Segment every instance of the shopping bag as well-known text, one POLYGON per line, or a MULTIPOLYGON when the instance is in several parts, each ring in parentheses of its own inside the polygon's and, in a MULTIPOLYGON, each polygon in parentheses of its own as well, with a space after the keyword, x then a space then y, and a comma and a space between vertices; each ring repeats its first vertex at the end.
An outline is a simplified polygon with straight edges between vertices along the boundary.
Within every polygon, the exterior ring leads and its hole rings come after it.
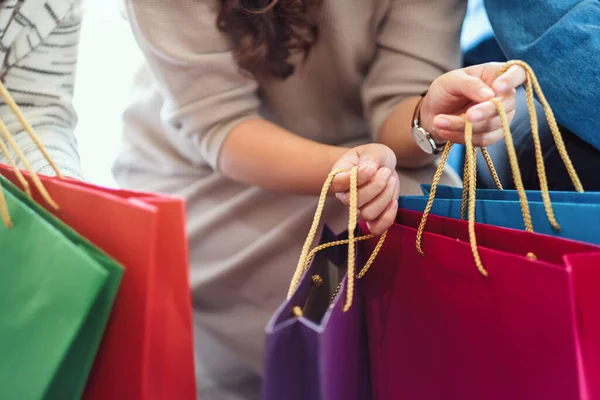
MULTIPOLYGON (((0 174, 31 193, 34 200, 123 265, 125 272, 115 305, 82 398, 103 400, 110 399, 144 400, 161 399, 196 399, 188 257, 185 227, 185 207, 183 199, 166 196, 107 189, 84 183, 64 179, 9 94, 0 86, 0 93, 57 174, 57 178, 39 177, 35 174, 19 171, 9 156, 11 167, 0 165, 0 174)), ((28 170, 29 165, 8 132, 2 133, 28 170)))
MULTIPOLYGON (((600 399, 600 316, 595 310, 600 294, 593 286, 600 281, 600 247, 533 233, 532 215, 522 183, 506 115, 499 100, 493 100, 499 112, 526 232, 485 225, 476 225, 476 164, 471 123, 465 121, 466 166, 461 218, 466 215, 468 222, 429 215, 434 202, 441 169, 435 174, 428 202, 422 214, 400 210, 397 223, 388 232, 389 240, 366 277, 364 293, 375 399, 399 398, 422 399, 443 398, 468 399, 600 399)), ((542 197, 548 221, 556 230, 557 225, 541 161, 538 165, 542 197)), ((522 62, 508 62, 505 69, 517 63, 527 70, 526 91, 532 100, 532 86, 538 86, 529 67, 522 62)), ((367 254, 377 244, 367 241, 360 250, 367 254)), ((452 144, 447 144, 442 155, 441 168, 452 144)), ((573 168, 565 152, 563 159, 569 170, 573 168)), ((574 172, 572 176, 576 189, 582 190, 574 172)), ((558 148, 561 142, 559 132, 553 132, 558 148)), ((540 101, 549 110, 542 93, 538 90, 540 101)), ((536 130, 532 127, 534 142, 539 145, 536 130)))
MULTIPOLYGON (((88 399, 125 398, 146 400, 168 398, 195 399, 195 382, 191 306, 184 203, 182 199, 159 195, 119 191, 68 180, 39 176, 49 193, 61 206, 55 215, 124 265, 125 273, 108 327, 83 398, 88 399)), ((0 164, 0 174, 18 183, 14 170, 0 164)), ((35 192, 32 197, 45 205, 39 193, 35 192)))
MULTIPOLYGON (((536 399, 555 400, 600 399, 600 314, 596 311, 600 300, 600 249, 596 246, 533 233, 477 224, 474 230, 481 261, 488 274, 487 278, 478 272, 471 248, 467 222, 429 215, 422 239, 423 256, 417 250, 415 244, 422 214, 400 209, 396 223, 388 232, 388 240, 363 281, 374 399, 448 399, 525 400, 536 399)), ((359 246, 359 253, 368 254, 376 244, 371 240, 359 246)))
POLYGON ((355 251, 355 241, 368 239, 372 236, 356 237, 357 193, 356 179, 358 168, 351 170, 351 192, 349 228, 346 233, 336 236, 327 226, 323 228, 319 245, 309 252, 318 228, 325 199, 332 179, 339 171, 333 171, 324 185, 311 229, 302 251, 296 272, 292 280, 289 297, 276 312, 266 328, 266 352, 263 391, 263 400, 369 400, 371 396, 366 336, 361 298, 361 281, 355 281, 355 264, 364 260, 365 265, 357 277, 362 277, 367 271, 385 239, 385 234, 380 238, 377 246, 369 259, 357 261, 355 251))
MULTIPOLYGON (((548 220, 540 192, 528 190, 527 194, 533 227, 533 231, 563 238, 583 241, 600 245, 600 197, 594 193, 560 192, 558 196, 551 194, 551 199, 558 198, 558 201, 552 201, 552 205, 556 219, 560 226, 560 230, 554 229, 548 220)), ((485 197, 492 190, 477 190, 476 209, 475 215, 477 222, 509 228, 518 229, 525 229, 520 202, 516 199, 497 200, 485 197)), ((462 201, 460 197, 454 197, 457 188, 453 188, 452 198, 445 187, 438 187, 442 193, 436 191, 436 197, 431 209, 431 213, 436 215, 459 219, 461 218, 462 201)), ((399 207, 416 211, 424 210, 428 201, 427 196, 404 196, 399 199, 399 207)), ((501 193, 508 197, 512 191, 505 191, 494 190, 492 196, 497 196, 501 193)))
MULTIPOLYGON (((547 234, 569 239, 584 241, 600 245, 600 192, 549 192, 552 205, 556 218, 560 225, 560 230, 553 229, 548 220, 540 191, 525 191, 528 200, 534 231, 540 233, 547 234), (586 225, 580 222, 586 220, 586 225)), ((506 190, 476 189, 476 221, 482 223, 517 229, 525 229, 519 198, 516 190, 506 190)), ((445 186, 437 186, 431 213, 452 218, 461 218, 462 202, 462 192, 460 188, 445 186)), ((428 201, 430 185, 423 185, 424 196, 404 196, 399 199, 399 207, 417 211, 424 210, 428 201)))
MULTIPOLYGON (((346 257, 338 246, 318 252, 293 296, 280 307, 266 328, 266 353, 263 392, 263 400, 357 400, 370 399, 370 387, 366 333, 361 301, 356 301, 347 313, 342 311, 346 288, 342 282, 345 276, 346 257), (295 307, 302 309, 302 316, 294 315, 295 307), (341 289, 336 293, 336 287, 342 283, 341 289)), ((347 235, 337 236, 325 226, 319 244, 346 239, 347 235)))
POLYGON ((31 399, 64 400, 80 398, 102 337, 123 272, 122 267, 30 199, 0 175, 3 198, 0 203, 6 202, 12 227, 0 226, 0 324, 0 399, 31 399))
MULTIPOLYGON (((554 203, 581 203, 583 204, 600 202, 600 192, 585 192, 563 191, 549 191, 550 200, 554 203)), ((519 201, 518 193, 516 190, 496 189, 476 189, 476 199, 482 200, 519 201)), ((436 199, 462 199, 462 188, 444 185, 438 185, 436 189, 436 199)), ((534 202, 542 202, 543 200, 540 191, 532 190, 525 190, 529 203, 534 202)), ((421 187, 424 195, 429 195, 431 190, 431 184, 422 184, 421 187)))

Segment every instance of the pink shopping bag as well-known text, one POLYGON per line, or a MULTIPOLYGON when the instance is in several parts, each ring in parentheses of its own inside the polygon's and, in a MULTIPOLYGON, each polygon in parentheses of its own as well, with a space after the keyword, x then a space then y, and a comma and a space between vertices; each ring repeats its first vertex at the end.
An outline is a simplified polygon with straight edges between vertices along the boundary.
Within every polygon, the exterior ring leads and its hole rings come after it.
MULTIPOLYGON (((364 278, 365 310, 367 319, 374 399, 443 400, 530 400, 534 399, 555 400, 600 399, 600 265, 600 248, 588 244, 527 232, 476 224, 476 234, 480 256, 490 276, 485 277, 477 270, 469 242, 467 222, 429 215, 423 239, 424 257, 415 248, 416 233, 422 214, 400 209, 395 225, 389 230, 386 244, 364 278)), ((369 255, 377 242, 373 239, 360 246, 361 254, 369 255)))

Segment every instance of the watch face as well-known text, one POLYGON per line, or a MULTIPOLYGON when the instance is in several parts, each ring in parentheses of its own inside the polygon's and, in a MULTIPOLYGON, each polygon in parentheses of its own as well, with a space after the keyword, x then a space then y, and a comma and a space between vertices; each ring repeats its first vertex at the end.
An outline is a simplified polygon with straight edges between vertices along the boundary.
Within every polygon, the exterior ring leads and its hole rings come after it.
POLYGON ((426 134, 419 129, 419 127, 412 127, 412 135, 414 139, 417 144, 425 153, 429 154, 433 154, 434 150, 434 146, 429 139, 426 134))

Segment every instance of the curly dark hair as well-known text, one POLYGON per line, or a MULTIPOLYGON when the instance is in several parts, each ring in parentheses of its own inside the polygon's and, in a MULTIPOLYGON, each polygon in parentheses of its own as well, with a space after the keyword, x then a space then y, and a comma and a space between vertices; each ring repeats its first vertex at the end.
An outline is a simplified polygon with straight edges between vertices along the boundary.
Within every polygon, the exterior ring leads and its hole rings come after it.
POLYGON ((295 65, 289 61, 293 54, 302 53, 305 61, 308 56, 311 48, 316 43, 318 35, 317 17, 322 0, 220 0, 221 8, 217 20, 218 28, 229 35, 233 42, 233 55, 240 68, 256 77, 286 79, 294 73, 295 65))

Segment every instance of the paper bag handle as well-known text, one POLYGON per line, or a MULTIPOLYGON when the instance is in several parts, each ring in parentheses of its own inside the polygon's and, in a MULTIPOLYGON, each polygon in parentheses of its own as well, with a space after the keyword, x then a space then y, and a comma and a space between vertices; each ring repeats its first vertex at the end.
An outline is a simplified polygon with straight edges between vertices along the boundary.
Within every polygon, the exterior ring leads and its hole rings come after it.
MULTIPOLYGON (((332 182, 335 176, 348 170, 336 170, 330 173, 323 186, 311 227, 306 240, 303 246, 296 270, 293 276, 288 293, 288 299, 292 296, 298 285, 303 274, 308 268, 315 254, 319 251, 327 248, 345 244, 348 244, 347 271, 347 285, 346 302, 344 308, 345 312, 349 310, 352 304, 354 290, 355 268, 355 242, 371 239, 375 235, 366 235, 355 238, 355 232, 357 225, 358 206, 357 195, 358 166, 354 166, 350 172, 350 197, 348 231, 348 239, 321 244, 310 251, 318 229, 328 192, 332 182)), ((388 233, 386 232, 381 236, 377 245, 363 268, 357 276, 359 278, 365 274, 372 264, 380 250, 388 233)))
MULTIPOLYGON (((13 98, 0 80, 0 96, 4 100, 23 128, 31 138, 55 172, 58 177, 62 179, 63 176, 50 156, 32 127, 27 121, 25 117, 13 98)), ((6 140, 24 166, 31 177, 35 187, 37 188, 44 199, 53 209, 58 210, 59 206, 52 198, 37 175, 33 170, 2 119, 0 119, 0 133, 6 140)), ((10 156, 9 150, 2 140, 0 140, 0 151, 5 155, 17 178, 23 187, 26 194, 31 198, 31 192, 29 184, 20 171, 11 155, 10 156)), ((0 217, 7 228, 12 227, 12 223, 4 194, 0 184, 0 217)))
MULTIPOLYGON (((536 113, 534 103, 534 90, 543 106, 548 123, 556 146, 575 188, 579 192, 583 192, 583 187, 569 157, 553 113, 545 97, 537 79, 531 67, 523 61, 515 60, 507 62, 497 73, 502 74, 510 67, 516 65, 526 70, 526 80, 525 84, 527 105, 530 117, 531 129, 534 142, 536 158, 536 166, 540 183, 540 189, 547 217, 553 229, 559 230, 560 226, 556 220, 551 202, 542 152, 536 113)), ((465 142, 466 148, 465 179, 463 190, 461 215, 464 219, 465 205, 468 201, 469 238, 475 262, 479 271, 486 277, 487 273, 478 254, 475 232, 476 162, 475 158, 477 149, 472 146, 472 125, 465 117, 465 142)), ((499 113, 505 140, 506 146, 515 186, 518 193, 526 230, 532 232, 533 226, 513 140, 505 110, 499 99, 492 99, 499 113)), ((437 189, 452 143, 448 142, 442 153, 441 160, 433 180, 428 201, 417 232, 416 247, 420 254, 424 254, 422 247, 422 239, 427 218, 431 210, 437 189)), ((488 154, 482 151, 490 170, 495 172, 488 154)), ((529 259, 536 256, 528 252, 529 259)))

